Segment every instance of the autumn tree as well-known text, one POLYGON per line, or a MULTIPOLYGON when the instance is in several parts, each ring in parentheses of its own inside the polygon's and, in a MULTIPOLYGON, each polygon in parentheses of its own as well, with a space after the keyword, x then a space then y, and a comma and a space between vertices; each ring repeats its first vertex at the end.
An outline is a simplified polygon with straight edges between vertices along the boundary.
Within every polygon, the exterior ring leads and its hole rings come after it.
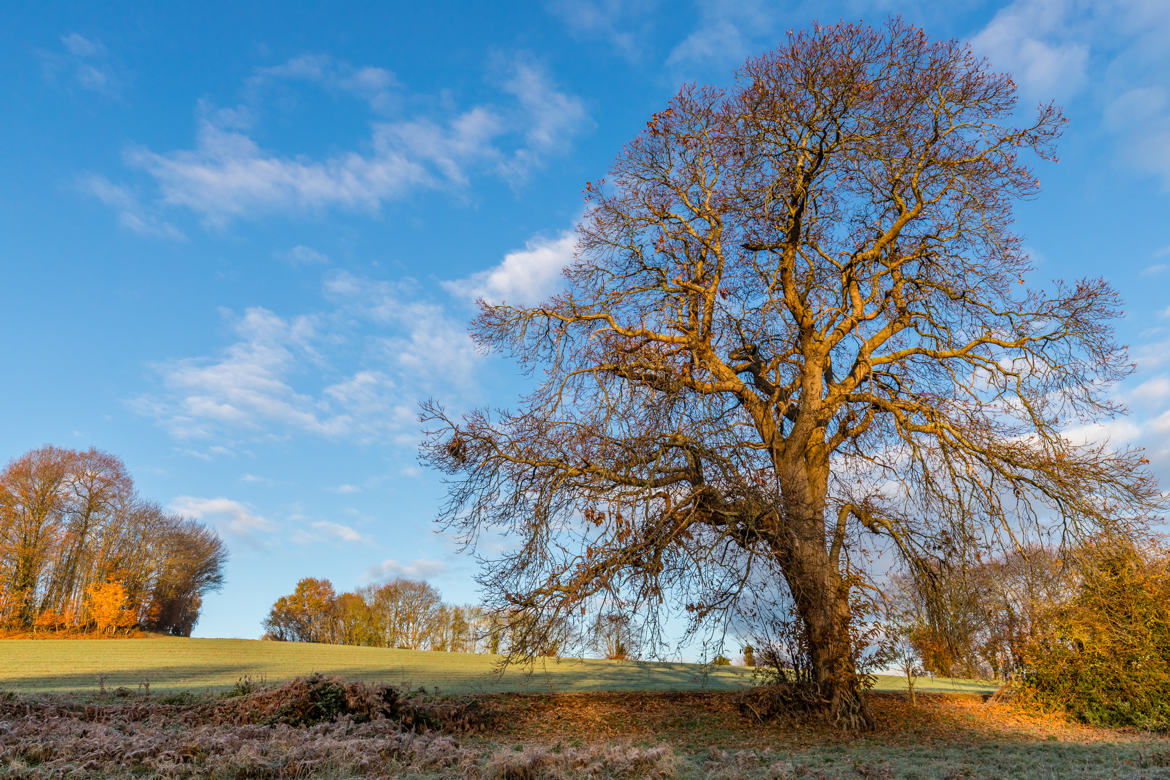
POLYGON ((94 449, 79 451, 45 445, 13 460, 0 473, 0 627, 17 630, 78 630, 90 624, 87 605, 91 588, 115 579, 124 590, 125 606, 134 626, 188 636, 198 617, 203 595, 222 586, 227 553, 222 541, 212 530, 192 520, 173 515, 139 496, 127 468, 116 456, 94 449))
POLYGON ((618 156, 605 183, 586 185, 587 205, 565 291, 535 306, 482 303, 472 333, 481 346, 510 353, 544 379, 515 411, 452 416, 436 403, 425 405, 426 457, 449 476, 449 497, 439 521, 470 543, 489 531, 512 535, 510 552, 487 562, 481 579, 499 609, 518 608, 550 627, 598 601, 649 616, 660 606, 685 608, 695 627, 734 613, 747 586, 762 579, 784 582, 801 621, 820 710, 845 727, 872 723, 858 680, 853 606, 872 551, 912 561, 930 555, 964 556, 1056 528, 1068 534, 1141 522, 1158 494, 1136 453, 1073 443, 1061 433, 1070 422, 1104 419, 1118 412, 1103 390, 1131 369, 1108 324, 1119 313, 1116 295, 1103 279, 1029 287, 1030 260, 1011 228, 1013 203, 1039 190, 1028 158, 1049 159, 1064 118, 1051 104, 1017 126, 1015 85, 957 41, 930 42, 923 32, 895 19, 880 29, 846 23, 792 34, 776 49, 746 63, 730 88, 685 86, 618 156))
POLYGON ((281 641, 315 642, 410 649, 426 649, 456 652, 474 652, 481 637, 486 631, 481 608, 444 604, 437 588, 424 581, 399 578, 338 595, 329 579, 302 578, 292 593, 276 600, 264 622, 265 638, 281 641))
POLYGON ((127 602, 127 593, 123 584, 117 580, 109 580, 102 583, 95 583, 86 589, 86 606, 90 618, 99 633, 115 633, 134 624, 135 617, 127 602))
POLYGON ((265 636, 274 640, 325 643, 336 643, 342 631, 337 610, 337 596, 331 582, 327 579, 307 578, 298 581, 292 594, 278 598, 264 622, 265 636))
POLYGON ((1077 582, 1068 597, 1044 606, 1023 647, 1021 690, 1025 699, 1063 710, 1078 719, 1099 725, 1128 726, 1164 731, 1170 729, 1170 550, 1149 540, 1140 543, 1106 534, 1089 540, 1075 551, 1077 582))

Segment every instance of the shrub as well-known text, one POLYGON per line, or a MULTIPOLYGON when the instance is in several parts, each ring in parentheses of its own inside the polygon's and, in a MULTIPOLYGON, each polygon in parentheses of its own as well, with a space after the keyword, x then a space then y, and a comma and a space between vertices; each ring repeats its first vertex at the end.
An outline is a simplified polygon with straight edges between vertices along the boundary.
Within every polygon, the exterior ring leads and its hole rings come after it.
POLYGON ((1128 726, 1162 730, 1170 729, 1170 572, 1166 569, 1170 559, 1164 552, 1144 552, 1130 542, 1107 538, 1094 541, 1083 549, 1081 579, 1071 597, 1051 607, 1037 626, 1025 650, 1025 672, 1019 685, 1024 699, 1046 706, 1059 708, 1080 721, 1101 725, 1128 726))

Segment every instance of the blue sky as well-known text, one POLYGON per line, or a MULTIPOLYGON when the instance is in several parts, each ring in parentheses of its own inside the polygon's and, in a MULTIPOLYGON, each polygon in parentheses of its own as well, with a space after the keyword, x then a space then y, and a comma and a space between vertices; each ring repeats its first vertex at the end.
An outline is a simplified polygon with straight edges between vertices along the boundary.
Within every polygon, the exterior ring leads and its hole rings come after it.
POLYGON ((704 3, 584 0, 528 4, 416 3, 203 3, 182 9, 175 4, 6 3, 0 28, 0 70, 4 118, 0 125, 0 409, 0 457, 8 459, 42 443, 107 450, 125 459, 145 496, 218 527, 233 553, 224 590, 208 599, 196 635, 253 637, 273 600, 304 576, 328 577, 342 590, 392 575, 427 577, 452 601, 475 600, 474 563, 431 527, 441 486, 416 464, 417 401, 434 395, 455 408, 510 405, 522 383, 509 363, 476 353, 464 333, 475 296, 531 302, 552 290, 569 255, 584 182, 603 176, 614 155, 685 80, 724 84, 744 58, 773 46, 788 29, 846 18, 880 22, 894 9, 935 37, 960 37, 1018 80, 1025 106, 1055 98, 1070 117, 1058 164, 1041 166, 1042 196, 1018 207, 1018 228, 1038 263, 1033 281, 1105 275, 1122 293, 1127 315, 1118 328, 1139 370, 1112 393, 1131 407, 1130 417, 1069 435, 1146 446, 1165 487, 1170 487, 1170 52, 1170 4, 1163 0, 970 2, 704 3))

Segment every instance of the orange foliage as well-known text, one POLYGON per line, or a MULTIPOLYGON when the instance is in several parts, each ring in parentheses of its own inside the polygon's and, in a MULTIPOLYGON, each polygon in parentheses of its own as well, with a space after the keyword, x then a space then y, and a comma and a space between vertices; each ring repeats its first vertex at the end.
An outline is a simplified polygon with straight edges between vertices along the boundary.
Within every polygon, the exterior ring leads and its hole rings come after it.
POLYGON ((89 613, 99 633, 117 633, 119 629, 128 628, 135 623, 133 611, 127 608, 127 594, 123 584, 116 580, 110 580, 103 583, 91 585, 86 591, 89 613))

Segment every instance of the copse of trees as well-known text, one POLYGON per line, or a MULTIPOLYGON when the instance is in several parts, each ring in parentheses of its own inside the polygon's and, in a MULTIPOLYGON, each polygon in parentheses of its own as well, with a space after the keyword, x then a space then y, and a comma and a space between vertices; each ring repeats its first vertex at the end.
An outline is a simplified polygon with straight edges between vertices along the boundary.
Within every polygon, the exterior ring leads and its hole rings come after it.
POLYGON ((197 622, 204 594, 221 586, 228 551, 216 533, 198 522, 167 513, 156 504, 140 497, 124 464, 116 456, 94 449, 79 451, 45 445, 11 461, 0 474, 0 629, 23 632, 96 630, 106 634, 133 627, 187 637, 197 622))
POLYGON ((298 582, 293 593, 277 599, 263 624, 266 639, 276 640, 474 653, 498 651, 502 626, 490 620, 486 612, 480 607, 444 603, 438 590, 426 582, 399 578, 382 584, 374 584, 338 595, 329 579, 304 578, 298 582))

